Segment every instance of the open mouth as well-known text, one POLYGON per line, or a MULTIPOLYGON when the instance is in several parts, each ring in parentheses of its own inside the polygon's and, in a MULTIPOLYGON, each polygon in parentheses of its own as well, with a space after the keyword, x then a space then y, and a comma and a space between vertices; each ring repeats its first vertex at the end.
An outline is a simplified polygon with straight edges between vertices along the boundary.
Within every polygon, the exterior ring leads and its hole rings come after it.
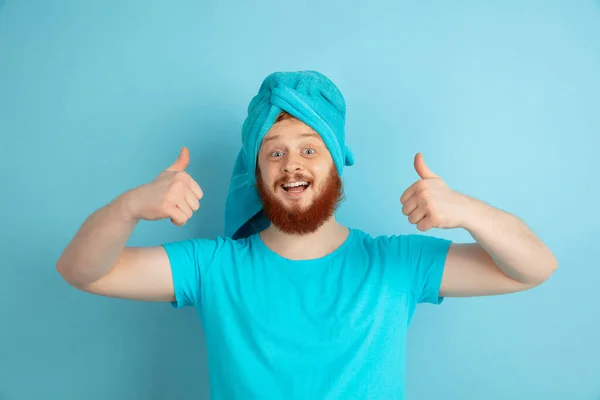
POLYGON ((286 192, 291 193, 301 193, 305 191, 310 185, 310 182, 304 181, 299 181, 297 182, 293 182, 282 184, 281 186, 286 192))

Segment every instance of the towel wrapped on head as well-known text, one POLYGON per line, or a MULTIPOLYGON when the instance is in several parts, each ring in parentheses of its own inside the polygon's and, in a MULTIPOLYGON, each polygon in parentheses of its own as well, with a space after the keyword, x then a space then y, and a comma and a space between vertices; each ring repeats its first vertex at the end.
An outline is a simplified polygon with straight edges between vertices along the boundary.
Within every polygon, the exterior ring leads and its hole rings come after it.
POLYGON ((251 101, 248 108, 248 114, 242 126, 242 147, 236 159, 230 182, 225 211, 225 235, 235 239, 249 236, 266 228, 270 223, 263 212, 263 206, 256 187, 256 164, 259 151, 263 139, 275 122, 280 113, 284 111, 308 125, 321 136, 331 155, 339 175, 342 176, 344 167, 353 165, 354 161, 352 153, 345 143, 345 123, 346 105, 342 93, 330 79, 316 71, 273 72, 263 81, 257 94, 251 101))

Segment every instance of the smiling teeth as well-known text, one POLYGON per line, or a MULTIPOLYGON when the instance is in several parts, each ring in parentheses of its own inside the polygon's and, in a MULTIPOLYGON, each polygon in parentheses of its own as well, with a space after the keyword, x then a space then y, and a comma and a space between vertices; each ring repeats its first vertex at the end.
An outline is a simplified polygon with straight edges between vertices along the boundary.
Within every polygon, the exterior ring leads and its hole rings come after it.
POLYGON ((296 182, 284 184, 283 187, 290 188, 288 187, 306 186, 308 185, 308 183, 303 181, 299 182, 296 182))

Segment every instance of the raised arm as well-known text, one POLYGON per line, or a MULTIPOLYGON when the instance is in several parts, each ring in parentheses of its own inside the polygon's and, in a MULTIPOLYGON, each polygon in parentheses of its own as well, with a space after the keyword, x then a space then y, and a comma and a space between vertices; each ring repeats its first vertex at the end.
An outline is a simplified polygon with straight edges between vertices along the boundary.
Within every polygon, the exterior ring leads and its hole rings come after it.
POLYGON ((464 201, 470 205, 463 227, 475 238, 476 243, 454 243, 450 246, 444 268, 444 272, 440 292, 441 296, 454 297, 502 294, 526 290, 538 286, 548 279, 557 268, 557 262, 551 252, 523 221, 510 213, 497 209, 477 200, 466 197, 464 201))
POLYGON ((201 188, 185 171, 189 160, 188 148, 183 148, 177 160, 150 183, 132 189, 124 193, 105 206, 97 210, 87 218, 63 252, 56 264, 57 270, 68 283, 81 290, 95 294, 113 297, 152 301, 174 301, 174 291, 170 263, 163 246, 149 247, 126 247, 126 243, 138 222, 143 219, 152 221, 167 218, 175 225, 182 227, 199 207, 199 201, 203 195, 201 188))
POLYGON ((525 223, 510 213, 500 210, 450 189, 443 180, 429 169, 423 160, 422 155, 418 154, 415 158, 415 169, 421 178, 407 189, 401 197, 402 210, 412 224, 416 224, 419 230, 426 231, 432 228, 465 228, 473 237, 476 242, 462 244, 452 243, 449 248, 445 263, 439 296, 458 297, 492 295, 516 292, 532 288, 544 282, 557 269, 557 261, 551 252, 533 232, 527 227, 525 223))

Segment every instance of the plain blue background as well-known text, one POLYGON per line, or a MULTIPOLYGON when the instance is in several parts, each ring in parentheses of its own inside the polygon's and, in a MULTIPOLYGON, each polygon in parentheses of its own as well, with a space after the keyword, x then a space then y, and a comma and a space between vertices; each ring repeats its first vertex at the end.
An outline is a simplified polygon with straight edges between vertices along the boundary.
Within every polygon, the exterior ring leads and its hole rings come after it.
MULTIPOLYGON (((142 2, 22 1, 0 0, 0 268, 0 400, 49 399, 207 399, 209 390, 202 327, 193 309, 173 310, 169 304, 135 302, 88 295, 69 287, 56 272, 54 263, 86 217, 124 191, 147 182, 174 161, 182 145, 188 146, 193 157, 188 170, 206 192, 201 208, 183 229, 166 222, 141 222, 128 244, 149 245, 196 236, 221 236, 227 184, 240 141, 240 131, 247 105, 265 76, 276 70, 317 69, 336 81, 348 103, 347 135, 357 163, 345 173, 347 199, 339 213, 340 221, 374 234, 417 233, 402 214, 398 197, 417 177, 412 164, 415 152, 422 151, 430 167, 456 189, 520 216, 549 245, 559 260, 559 269, 546 284, 529 292, 488 298, 449 299, 440 307, 420 305, 409 334, 408 399, 434 399, 600 399, 600 312, 597 305, 600 270, 597 240, 600 112, 600 1, 373 1, 369 3, 354 1, 210 1, 142 2)), ((459 241, 472 240, 464 230, 436 230, 426 233, 459 241)))

